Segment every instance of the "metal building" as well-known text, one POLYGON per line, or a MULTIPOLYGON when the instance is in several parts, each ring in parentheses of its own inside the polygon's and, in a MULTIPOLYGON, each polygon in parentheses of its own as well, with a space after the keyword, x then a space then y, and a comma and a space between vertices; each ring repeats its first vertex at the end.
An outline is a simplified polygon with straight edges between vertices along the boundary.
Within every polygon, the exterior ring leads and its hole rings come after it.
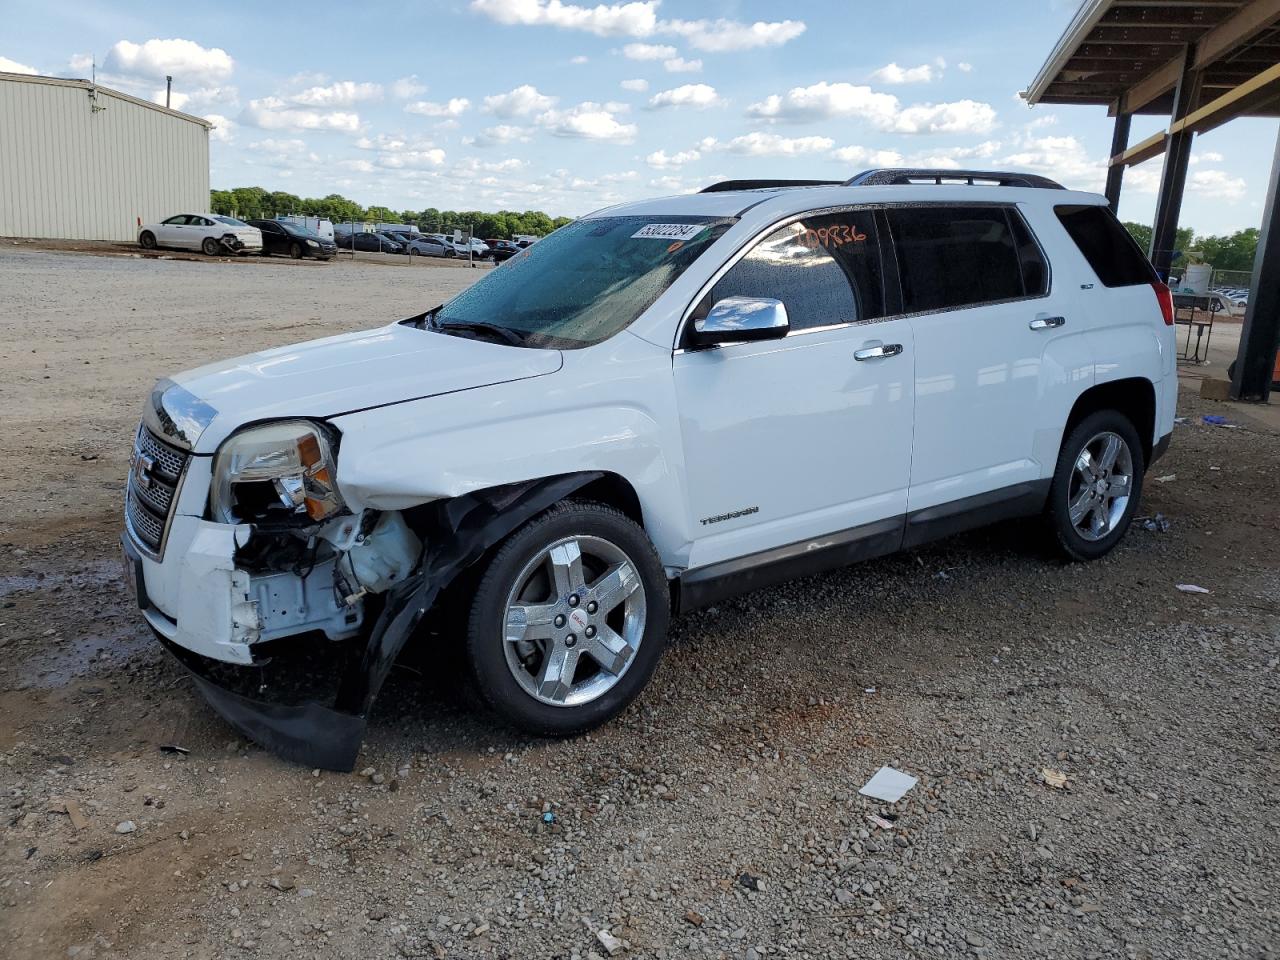
POLYGON ((138 219, 149 223, 180 212, 206 210, 209 204, 209 122, 90 82, 0 72, 0 236, 94 240, 134 240, 138 219))

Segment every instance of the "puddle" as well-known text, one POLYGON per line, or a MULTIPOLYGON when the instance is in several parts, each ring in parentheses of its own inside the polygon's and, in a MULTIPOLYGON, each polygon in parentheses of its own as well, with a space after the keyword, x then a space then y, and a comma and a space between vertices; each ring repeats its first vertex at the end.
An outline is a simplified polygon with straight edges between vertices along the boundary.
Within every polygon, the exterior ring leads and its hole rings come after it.
POLYGON ((103 560, 87 564, 84 569, 70 573, 46 572, 22 575, 0 576, 0 599, 17 593, 72 588, 99 587, 114 583, 123 584, 120 562, 115 560, 103 560))
POLYGON ((11 666, 5 678, 5 686, 11 689, 55 689, 73 682, 113 672, 143 652, 158 650, 158 644, 146 629, 131 625, 110 633, 63 639, 49 644, 11 666))

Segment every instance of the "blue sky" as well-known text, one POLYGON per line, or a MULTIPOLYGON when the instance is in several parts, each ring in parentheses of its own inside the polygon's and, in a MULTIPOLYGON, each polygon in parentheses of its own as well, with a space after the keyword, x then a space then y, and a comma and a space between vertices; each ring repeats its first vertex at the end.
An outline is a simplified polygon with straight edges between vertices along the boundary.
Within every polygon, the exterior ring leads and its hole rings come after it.
MULTIPOLYGON (((541 209, 554 215, 577 215, 611 202, 692 190, 721 177, 839 178, 870 166, 898 164, 1019 168, 1046 173, 1073 187, 1101 190, 1112 127, 1102 107, 1028 108, 1018 100, 1077 7, 1072 0, 1011 3, 935 2, 876 4, 846 0, 792 4, 738 0, 584 3, 555 0, 419 0, 415 3, 207 4, 93 3, 82 0, 7 0, 0 68, 85 77, 96 58, 99 82, 163 101, 164 74, 174 74, 175 106, 215 120, 211 183, 219 188, 254 184, 312 197, 334 192, 397 209, 541 209)), ((1197 140, 1181 222, 1206 234, 1258 225, 1276 134, 1276 121, 1236 121, 1197 140)), ((1150 223, 1162 160, 1158 158, 1128 172, 1121 217, 1150 223)), ((1159 118, 1136 118, 1132 142, 1162 128, 1159 118)))

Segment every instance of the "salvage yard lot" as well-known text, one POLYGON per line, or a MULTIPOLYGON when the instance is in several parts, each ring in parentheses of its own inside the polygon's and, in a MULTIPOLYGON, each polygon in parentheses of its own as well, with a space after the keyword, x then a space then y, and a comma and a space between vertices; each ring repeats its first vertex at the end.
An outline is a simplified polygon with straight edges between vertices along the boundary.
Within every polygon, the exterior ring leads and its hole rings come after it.
POLYGON ((607 951, 597 932, 608 927, 626 957, 1267 957, 1280 941, 1280 755, 1280 435, 1233 407, 1234 431, 1199 422, 1212 408, 1184 392, 1172 449, 1150 477, 1142 512, 1168 517, 1168 531, 1135 528, 1115 553, 1097 564, 1064 566, 1042 547, 1032 524, 1012 524, 732 601, 675 622, 672 647, 641 700, 617 722, 581 740, 548 743, 514 735, 461 701, 442 658, 413 658, 391 676, 366 737, 360 775, 312 774, 238 740, 148 636, 116 579, 120 500, 130 441, 147 390, 158 375, 239 353, 381 324, 436 304, 481 275, 462 266, 389 270, 378 264, 150 260, 0 247, 0 549, 0 795, 0 955, 16 957, 583 957, 607 951), (883 763, 921 778, 892 809, 856 793, 883 763), (1208 596, 1177 592, 1177 583, 1204 585, 1208 596), (892 830, 867 816, 893 812, 892 830))

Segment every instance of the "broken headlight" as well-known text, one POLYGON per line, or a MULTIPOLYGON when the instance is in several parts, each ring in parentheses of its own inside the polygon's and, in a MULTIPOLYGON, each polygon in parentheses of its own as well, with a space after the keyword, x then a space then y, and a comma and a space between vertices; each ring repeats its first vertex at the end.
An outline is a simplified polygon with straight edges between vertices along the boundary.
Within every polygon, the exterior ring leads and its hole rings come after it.
POLYGON ((305 420, 289 420, 250 428, 234 435, 223 444, 215 459, 210 504, 213 519, 228 523, 264 523, 302 520, 319 521, 334 515, 345 507, 335 483, 336 467, 329 435, 321 425, 305 420))

